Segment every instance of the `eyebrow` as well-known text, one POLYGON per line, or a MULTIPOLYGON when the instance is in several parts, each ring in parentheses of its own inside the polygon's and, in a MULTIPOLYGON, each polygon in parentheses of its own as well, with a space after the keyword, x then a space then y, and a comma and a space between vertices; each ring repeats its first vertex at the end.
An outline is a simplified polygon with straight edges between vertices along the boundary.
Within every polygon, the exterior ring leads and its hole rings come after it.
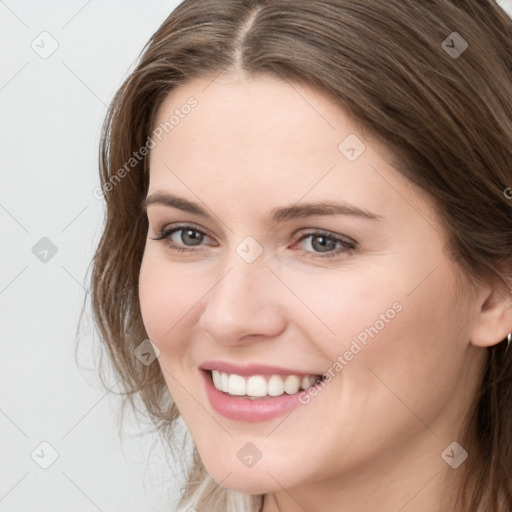
MULTIPOLYGON (((374 220, 382 220, 382 216, 361 208, 345 203, 326 201, 327 202, 312 203, 274 208, 271 212, 271 219, 277 223, 299 218, 303 218, 316 215, 345 215, 352 216, 374 220)), ((186 212, 200 216, 205 218, 212 219, 211 215, 197 203, 191 202, 183 198, 160 192, 156 192, 143 200, 141 204, 141 208, 144 213, 147 212, 148 207, 152 205, 161 205, 176 208, 186 212)))

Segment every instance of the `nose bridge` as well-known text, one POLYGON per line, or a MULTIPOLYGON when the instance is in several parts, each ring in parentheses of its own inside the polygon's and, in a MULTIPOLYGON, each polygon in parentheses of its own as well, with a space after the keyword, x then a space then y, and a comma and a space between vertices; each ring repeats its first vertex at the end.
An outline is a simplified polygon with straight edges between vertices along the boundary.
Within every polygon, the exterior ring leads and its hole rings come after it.
POLYGON ((269 304, 268 294, 263 293, 265 288, 269 286, 268 282, 270 277, 273 277, 266 265, 264 258, 260 256, 253 261, 248 262, 235 251, 227 260, 223 276, 217 283, 212 290, 209 302, 211 304, 215 301, 215 306, 228 308, 231 304, 234 309, 240 308, 240 310, 245 307, 250 309, 256 307, 260 309, 265 308, 265 303, 269 304))
POLYGON ((270 290, 274 288, 275 275, 267 268, 265 256, 262 252, 255 256, 255 247, 250 240, 238 245, 236 249, 226 258, 222 273, 206 297, 206 305, 201 317, 200 324, 217 340, 227 342, 234 342, 244 336, 252 334, 270 336, 275 335, 282 329, 283 321, 276 303, 276 294, 270 290))
POLYGON ((272 276, 272 274, 267 267, 267 257, 261 245, 252 237, 248 236, 242 240, 239 244, 232 248, 226 258, 223 277, 216 286, 216 295, 222 296, 223 300, 233 300, 236 304, 240 304, 240 299, 243 298, 245 303, 261 298, 261 287, 269 286, 269 281, 272 276))

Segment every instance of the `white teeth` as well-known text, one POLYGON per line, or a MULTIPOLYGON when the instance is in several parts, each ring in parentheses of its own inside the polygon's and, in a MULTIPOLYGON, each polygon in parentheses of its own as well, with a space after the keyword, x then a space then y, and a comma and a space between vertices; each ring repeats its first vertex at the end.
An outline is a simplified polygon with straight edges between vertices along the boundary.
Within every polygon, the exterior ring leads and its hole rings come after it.
POLYGON ((246 394, 247 384, 246 379, 241 376, 234 374, 230 374, 228 382, 228 393, 232 395, 242 396, 246 394))
POLYGON ((220 373, 220 388, 216 388, 224 392, 227 392, 228 390, 228 385, 229 379, 228 374, 224 373, 217 372, 219 375, 220 373))
POLYGON ((284 392, 284 384, 282 378, 276 375, 272 375, 274 376, 271 376, 267 384, 267 391, 268 395, 273 396, 279 396, 283 394, 284 392))
POLYGON ((319 377, 313 375, 300 377, 296 375, 289 375, 284 379, 279 375, 272 375, 267 379, 263 376, 257 375, 246 378, 236 374, 229 374, 215 370, 212 370, 212 376, 214 387, 219 390, 235 396, 246 396, 250 398, 255 398, 268 396, 273 397, 280 396, 284 394, 295 394, 301 389, 305 390, 313 386, 319 377))
POLYGON ((221 374, 217 371, 213 371, 212 373, 212 377, 215 388, 220 389, 218 390, 223 390, 223 386, 221 384, 221 374))
POLYGON ((246 395, 256 397, 261 397, 267 395, 267 385, 264 377, 260 376, 251 376, 247 381, 246 395))
POLYGON ((293 394, 298 392, 300 388, 301 382, 300 378, 298 376, 294 375, 289 375, 284 382, 284 391, 288 394, 293 394))
POLYGON ((314 377, 304 376, 302 379, 301 383, 301 387, 303 390, 307 389, 313 385, 315 381, 315 379, 314 377))

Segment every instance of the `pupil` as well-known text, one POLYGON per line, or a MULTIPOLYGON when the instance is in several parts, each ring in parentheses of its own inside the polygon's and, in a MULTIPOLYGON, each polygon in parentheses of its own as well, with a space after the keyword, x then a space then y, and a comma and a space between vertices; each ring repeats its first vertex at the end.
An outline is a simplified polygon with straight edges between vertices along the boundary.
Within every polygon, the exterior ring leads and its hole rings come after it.
POLYGON ((336 242, 327 238, 328 237, 322 236, 317 236, 313 238, 313 240, 312 245, 315 250, 319 249, 319 252, 327 252, 330 250, 334 249, 333 244, 337 243, 336 242), (316 246, 315 245, 315 240, 321 240, 322 242, 316 246))
POLYGON ((198 231, 192 230, 184 230, 182 236, 182 240, 185 244, 187 242, 186 238, 188 237, 190 242, 193 242, 189 245, 198 245, 202 240, 202 235, 197 232, 198 231), (194 234, 196 235, 198 236, 194 236, 194 234))

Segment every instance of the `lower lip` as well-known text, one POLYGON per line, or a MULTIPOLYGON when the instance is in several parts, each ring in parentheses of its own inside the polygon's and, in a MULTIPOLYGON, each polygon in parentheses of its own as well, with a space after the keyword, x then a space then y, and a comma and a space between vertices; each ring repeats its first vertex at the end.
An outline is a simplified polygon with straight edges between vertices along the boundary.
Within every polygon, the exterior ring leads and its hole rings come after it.
POLYGON ((271 419, 282 415, 302 404, 298 399, 300 392, 290 395, 285 394, 277 397, 257 399, 250 399, 232 396, 215 388, 213 384, 210 372, 201 370, 205 382, 206 392, 213 409, 227 418, 239 421, 250 422, 259 422, 271 419))

